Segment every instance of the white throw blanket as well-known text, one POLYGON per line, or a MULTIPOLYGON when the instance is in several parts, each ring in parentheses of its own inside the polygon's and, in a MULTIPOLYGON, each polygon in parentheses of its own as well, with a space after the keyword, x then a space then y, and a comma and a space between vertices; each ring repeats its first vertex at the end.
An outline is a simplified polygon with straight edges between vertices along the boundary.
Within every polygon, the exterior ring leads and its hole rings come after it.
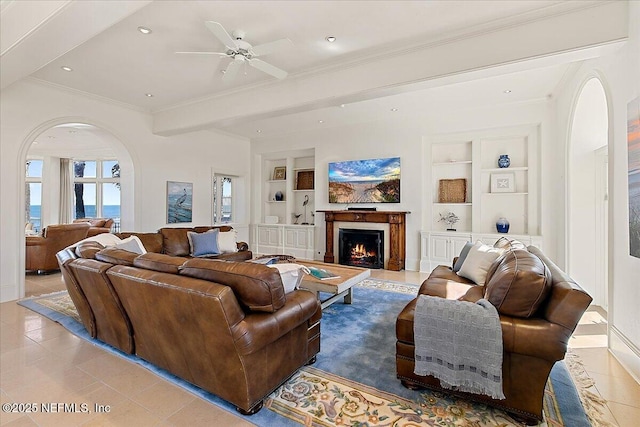
POLYGON ((503 349, 502 334, 499 317, 496 308, 485 299, 480 299, 477 303, 420 295, 416 305, 414 318, 415 362, 414 373, 421 376, 432 375, 440 380, 441 385, 445 388, 478 394, 484 394, 496 399, 505 399, 502 388, 502 369, 503 349))

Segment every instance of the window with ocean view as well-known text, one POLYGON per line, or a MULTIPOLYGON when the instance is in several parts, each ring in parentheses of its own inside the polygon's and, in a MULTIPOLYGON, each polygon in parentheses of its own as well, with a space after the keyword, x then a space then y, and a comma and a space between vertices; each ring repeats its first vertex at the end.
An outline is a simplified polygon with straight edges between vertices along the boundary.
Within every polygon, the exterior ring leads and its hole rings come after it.
POLYGON ((118 231, 120 222, 120 168, 117 160, 80 160, 74 161, 74 218, 114 218, 114 231, 118 231))
POLYGON ((31 159, 26 161, 26 195, 25 199, 26 203, 25 210, 25 222, 31 224, 32 229, 35 233, 41 230, 41 212, 42 190, 42 178, 43 160, 31 159))

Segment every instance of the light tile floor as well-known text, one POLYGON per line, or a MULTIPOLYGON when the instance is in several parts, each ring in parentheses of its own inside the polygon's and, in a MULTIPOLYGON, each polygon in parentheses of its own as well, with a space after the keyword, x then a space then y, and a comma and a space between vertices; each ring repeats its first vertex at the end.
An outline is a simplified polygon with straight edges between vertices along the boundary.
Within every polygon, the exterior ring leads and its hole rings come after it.
MULTIPOLYGON (((0 426, 191 426, 247 426, 252 424, 164 381, 143 368, 112 355, 74 336, 58 324, 12 302, 0 304, 0 403, 72 403, 89 405, 90 413, 74 413, 62 412, 21 414, 0 412, 0 426), (109 413, 96 411, 95 404, 109 406, 109 413)), ((571 346, 582 359, 587 372, 595 380, 597 391, 608 400, 606 419, 622 427, 640 425, 640 386, 606 350, 606 313, 597 308, 592 308, 585 314, 572 340, 571 346)), ((26 275, 26 295, 31 296, 45 294, 65 289, 60 273, 48 275, 26 275)), ((419 285, 428 276, 424 272, 397 272, 374 270, 371 277, 419 285)))

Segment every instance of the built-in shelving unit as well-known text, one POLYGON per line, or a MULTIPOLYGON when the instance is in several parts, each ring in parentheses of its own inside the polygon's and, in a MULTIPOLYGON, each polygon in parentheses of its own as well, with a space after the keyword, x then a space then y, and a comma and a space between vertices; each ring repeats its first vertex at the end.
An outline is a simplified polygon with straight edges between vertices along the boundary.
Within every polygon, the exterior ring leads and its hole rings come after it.
POLYGON ((263 155, 260 162, 261 172, 261 207, 260 218, 254 228, 253 251, 257 254, 287 254, 304 259, 314 259, 314 240, 315 228, 314 224, 315 202, 315 161, 314 150, 297 150, 295 151, 263 155), (281 171, 285 167, 284 179, 274 179, 276 168, 281 171), (282 193, 282 200, 275 200, 278 192, 282 193))
POLYGON ((430 199, 431 203, 426 206, 426 223, 430 228, 421 233, 421 271, 427 271, 437 263, 449 263, 466 241, 478 239, 490 244, 505 234, 497 234, 496 221, 503 216, 511 223, 508 236, 530 244, 541 245, 539 215, 538 170, 539 130, 537 126, 519 127, 456 135, 447 135, 432 141, 430 152, 426 159, 431 168, 432 183, 430 199), (466 179, 467 193, 463 203, 442 203, 439 199, 439 183, 441 179, 466 179), (447 225, 438 219, 448 212, 452 212, 461 219, 454 225, 456 232, 447 231, 447 225), (492 180, 505 179, 505 173, 509 181, 509 192, 492 187, 492 180), (498 167, 498 157, 507 153, 511 163, 506 169, 498 167))

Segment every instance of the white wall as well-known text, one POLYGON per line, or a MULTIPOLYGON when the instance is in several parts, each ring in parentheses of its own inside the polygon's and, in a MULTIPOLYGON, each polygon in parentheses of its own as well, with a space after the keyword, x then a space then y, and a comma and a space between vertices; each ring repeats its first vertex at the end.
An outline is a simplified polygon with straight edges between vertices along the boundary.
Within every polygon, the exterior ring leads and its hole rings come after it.
MULTIPOLYGON (((572 78, 567 80, 557 101, 557 135, 559 150, 559 166, 553 173, 558 182, 564 182, 564 175, 568 163, 566 153, 568 139, 571 133, 571 120, 581 88, 590 78, 597 77, 602 81, 607 98, 609 117, 608 130, 609 178, 609 346, 612 351, 640 382, 640 317, 637 310, 640 305, 640 289, 638 278, 640 274, 640 260, 629 255, 627 165, 627 104, 640 95, 640 18, 640 2, 629 2, 629 39, 625 46, 614 54, 586 62, 572 78)), ((557 204, 560 218, 567 213, 565 199, 560 199, 557 204)), ((567 230, 561 225, 560 230, 564 234, 567 230)))
MULTIPOLYGON (((407 218, 406 270, 419 270, 420 257, 420 231, 428 230, 431 225, 423 213, 425 199, 430 200, 431 183, 427 181, 431 176, 430 165, 425 160, 425 150, 430 150, 434 134, 469 132, 522 125, 541 124, 543 144, 552 144, 549 139, 550 115, 550 103, 546 101, 524 104, 513 104, 481 109, 424 111, 407 114, 396 112, 390 119, 333 128, 296 133, 274 138, 261 138, 252 141, 251 150, 253 155, 297 149, 314 148, 316 180, 315 193, 315 209, 345 209, 346 205, 328 204, 328 163, 335 161, 399 156, 401 160, 401 204, 373 204, 380 210, 411 211, 407 218)), ((319 213, 316 218, 315 249, 316 258, 322 259, 325 247, 325 231, 323 218, 319 213)), ((554 183, 549 183, 548 188, 542 190, 542 204, 551 205, 549 194, 553 194, 554 183)), ((548 245, 555 247, 554 235, 548 232, 548 245)), ((547 238, 547 230, 542 223, 542 234, 547 238)), ((261 194, 257 193, 253 196, 258 199, 261 194)), ((254 214, 252 218, 260 218, 254 214)))
MULTIPOLYGON (((122 230, 154 231, 166 224, 166 181, 185 181, 194 183, 193 225, 211 224, 211 178, 214 170, 250 178, 249 157, 249 143, 244 139, 207 131, 196 132, 170 137, 162 137, 151 134, 152 119, 148 114, 97 98, 68 92, 25 79, 2 91, 0 98, 0 160, 2 173, 0 203, 0 301, 15 300, 23 295, 24 281, 24 229, 23 217, 24 195, 24 162, 31 142, 45 129, 64 122, 83 122, 95 125, 111 133, 119 143, 114 149, 118 159, 127 159, 122 164, 122 230)), ((248 239, 247 214, 239 227, 241 239, 248 239)), ((239 204, 249 206, 249 194, 239 204)))
MULTIPOLYGON (((597 276, 596 219, 596 150, 608 144, 608 113, 605 93, 598 79, 594 78, 586 83, 579 95, 572 123, 569 144, 569 167, 568 178, 570 200, 569 205, 568 238, 569 246, 567 271, 592 297, 596 297, 597 276)), ((594 301, 600 306, 605 301, 594 301)))

